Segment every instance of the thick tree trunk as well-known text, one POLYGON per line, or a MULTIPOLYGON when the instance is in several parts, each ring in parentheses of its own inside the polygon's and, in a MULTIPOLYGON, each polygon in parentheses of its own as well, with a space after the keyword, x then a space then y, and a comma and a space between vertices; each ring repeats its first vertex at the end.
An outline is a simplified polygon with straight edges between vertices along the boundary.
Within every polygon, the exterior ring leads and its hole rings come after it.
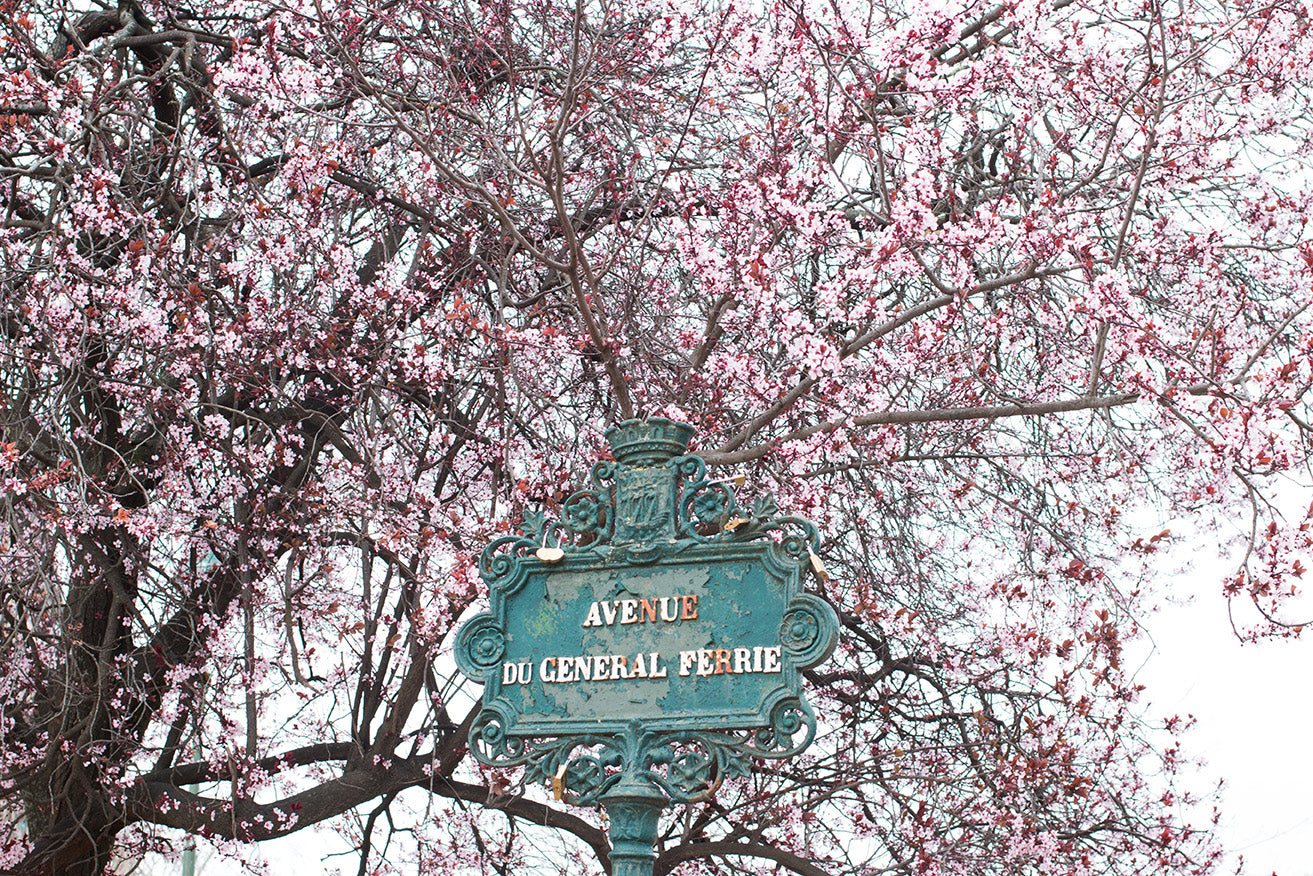
POLYGON ((42 835, 36 838, 33 849, 15 870, 17 876, 101 876, 111 862, 117 835, 124 825, 120 819, 111 818, 109 812, 99 799, 83 805, 80 812, 72 813, 67 812, 49 825, 42 835))

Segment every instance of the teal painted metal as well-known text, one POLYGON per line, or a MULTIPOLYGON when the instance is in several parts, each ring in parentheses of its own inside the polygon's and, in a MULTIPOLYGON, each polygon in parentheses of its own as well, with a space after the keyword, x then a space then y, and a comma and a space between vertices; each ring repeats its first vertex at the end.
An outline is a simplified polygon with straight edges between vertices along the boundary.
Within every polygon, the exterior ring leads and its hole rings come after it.
POLYGON ((527 780, 550 782, 565 799, 582 804, 605 803, 611 816, 614 873, 651 873, 658 811, 668 803, 706 799, 725 776, 746 775, 754 758, 784 758, 801 752, 815 736, 815 718, 803 695, 800 671, 828 659, 838 637, 837 617, 827 602, 802 590, 802 578, 818 547, 818 531, 807 520, 783 515, 770 497, 741 509, 729 482, 708 479, 702 459, 685 453, 692 427, 656 418, 620 423, 607 432, 616 459, 593 466, 590 487, 567 498, 557 522, 539 513, 527 514, 518 533, 493 540, 480 557, 480 572, 490 591, 490 610, 467 621, 457 637, 456 658, 463 672, 485 685, 482 708, 469 737, 477 759, 495 767, 525 766, 527 780))

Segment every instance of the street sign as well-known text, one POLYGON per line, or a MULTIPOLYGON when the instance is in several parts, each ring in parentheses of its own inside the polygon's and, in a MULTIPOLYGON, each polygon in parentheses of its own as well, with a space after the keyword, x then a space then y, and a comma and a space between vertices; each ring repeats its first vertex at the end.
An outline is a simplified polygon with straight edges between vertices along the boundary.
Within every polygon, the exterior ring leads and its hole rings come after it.
POLYGON ((725 777, 747 774, 752 759, 789 757, 807 747, 815 733, 815 719, 803 695, 801 671, 827 659, 837 641, 838 622, 828 602, 802 589, 804 572, 819 569, 817 529, 809 521, 782 515, 769 497, 741 509, 729 481, 708 479, 702 459, 685 453, 692 428, 657 418, 621 423, 606 433, 616 459, 594 465, 590 487, 565 500, 559 522, 528 514, 517 533, 494 540, 481 555, 480 572, 489 589, 490 610, 469 620, 457 635, 456 658, 463 672, 485 685, 481 710, 469 737, 477 759, 492 766, 526 766, 528 780, 542 780, 573 803, 604 803, 611 815, 614 873, 651 873, 657 816, 664 804, 705 799, 725 777))

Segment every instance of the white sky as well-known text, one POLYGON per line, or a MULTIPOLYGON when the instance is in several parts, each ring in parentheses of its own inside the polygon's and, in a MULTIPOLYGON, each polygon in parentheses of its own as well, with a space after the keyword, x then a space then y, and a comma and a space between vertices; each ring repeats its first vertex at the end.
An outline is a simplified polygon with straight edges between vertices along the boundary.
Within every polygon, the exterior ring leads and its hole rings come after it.
MULTIPOLYGON (((1200 594, 1191 604, 1169 607, 1146 621, 1154 649, 1137 678, 1146 686, 1144 704, 1149 715, 1193 714, 1199 722, 1184 738, 1183 752, 1207 760, 1200 778, 1224 779, 1219 839, 1230 854, 1220 873, 1233 872, 1241 854, 1249 876, 1313 876, 1313 733, 1313 650, 1307 640, 1270 641, 1259 644, 1242 644, 1233 633, 1218 582, 1233 566, 1201 560, 1189 574, 1198 581, 1200 594)), ((1193 786, 1207 789, 1207 781, 1197 781, 1193 786)))

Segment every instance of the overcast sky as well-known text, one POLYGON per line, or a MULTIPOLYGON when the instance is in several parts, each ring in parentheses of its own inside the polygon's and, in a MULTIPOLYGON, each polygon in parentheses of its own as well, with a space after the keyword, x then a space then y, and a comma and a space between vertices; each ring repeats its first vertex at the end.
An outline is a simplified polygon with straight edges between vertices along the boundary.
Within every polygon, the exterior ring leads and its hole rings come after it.
POLYGON ((1215 584, 1231 567, 1218 563, 1198 565, 1191 573, 1204 590, 1191 604, 1171 606, 1146 621, 1154 649, 1139 676, 1146 688, 1144 704, 1149 715, 1193 714, 1199 722, 1185 739, 1184 752, 1207 759, 1202 775, 1225 780, 1220 840, 1232 853, 1222 873, 1233 872, 1237 855, 1243 855, 1249 876, 1313 876, 1313 736, 1313 643, 1306 640, 1242 644, 1232 632, 1226 605, 1215 584))

